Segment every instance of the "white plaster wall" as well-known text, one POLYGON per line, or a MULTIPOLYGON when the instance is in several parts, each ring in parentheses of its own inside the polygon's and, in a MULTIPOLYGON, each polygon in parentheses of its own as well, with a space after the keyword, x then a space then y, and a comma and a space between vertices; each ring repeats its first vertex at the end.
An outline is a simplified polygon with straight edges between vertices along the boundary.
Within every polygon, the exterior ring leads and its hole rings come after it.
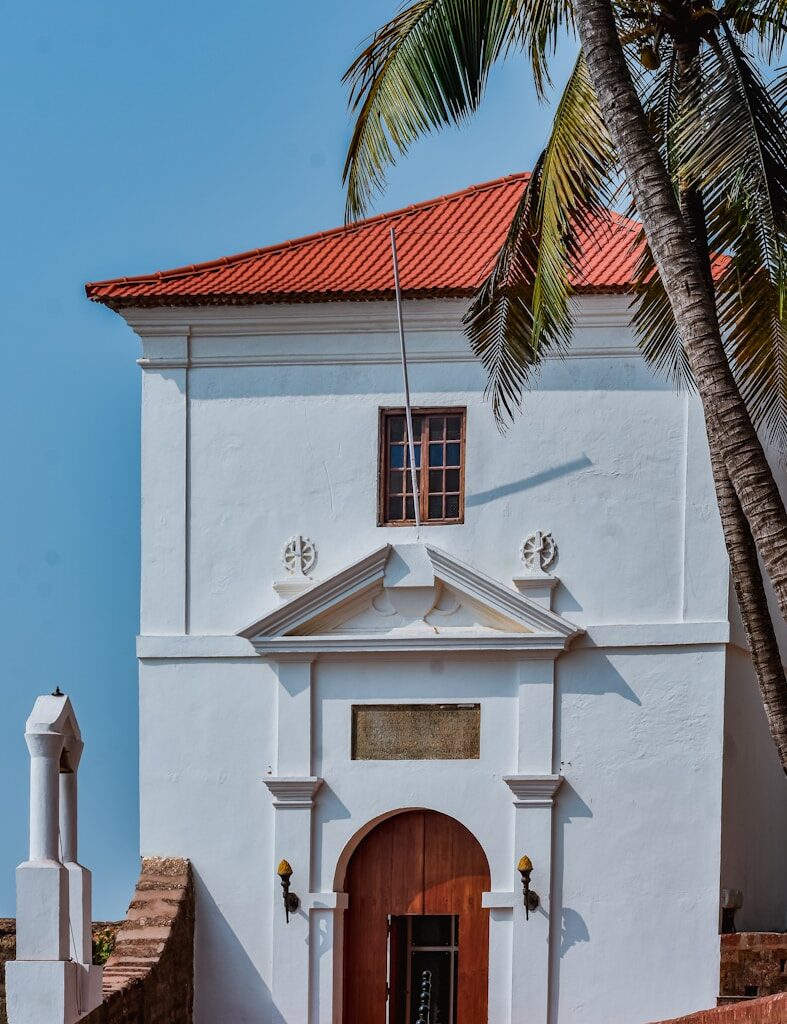
MULTIPOLYGON (((551 529, 560 546, 555 610, 588 629, 588 647, 558 659, 557 762, 567 781, 559 793, 554 844, 555 901, 563 910, 552 972, 551 1024, 637 1023, 713 1004, 718 980, 717 916, 724 649, 689 645, 724 641, 727 616, 727 571, 698 406, 655 379, 635 354, 617 302, 589 300, 574 359, 549 363, 513 429, 502 439, 483 400, 484 374, 468 355, 451 304, 422 303, 411 319, 436 309, 448 326, 408 330, 414 403, 468 406, 466 524, 423 529, 424 538, 504 582, 521 571, 516 549, 533 529, 551 529)), ((380 308, 371 303, 345 311, 309 309, 139 311, 128 316, 143 336, 146 385, 143 442, 143 634, 167 640, 169 656, 143 660, 141 671, 141 851, 191 857, 198 883, 196 1024, 269 1020, 271 914, 280 907, 273 871, 273 811, 262 780, 274 761, 275 679, 262 659, 211 655, 252 651, 246 642, 225 640, 273 607, 283 544, 295 532, 306 534, 318 544, 317 578, 323 578, 385 542, 405 543, 415 531, 376 527, 378 407, 402 403, 396 335, 380 323, 380 308), (186 633, 207 638, 195 659, 186 633), (298 316, 333 326, 296 328, 298 316)), ((512 668, 505 663, 425 662, 400 665, 317 663, 313 770, 327 779, 317 802, 316 875, 310 885, 330 890, 337 852, 362 822, 351 817, 440 799, 490 847, 494 886, 512 887, 505 865, 513 834, 513 807, 500 775, 515 770, 512 668), (350 690, 387 699, 482 698, 486 752, 479 763, 442 765, 359 766, 348 761, 350 690)))
MULTIPOLYGON (((627 361, 580 360, 548 367, 538 391, 528 396, 526 414, 505 438, 500 436, 482 396, 484 378, 476 364, 416 365, 411 374, 415 405, 467 405, 466 524, 430 528, 432 541, 498 578, 508 579, 518 571, 517 547, 531 529, 550 529, 558 540, 562 584, 555 607, 581 623, 679 621, 683 616, 684 446, 685 400, 653 384, 644 367, 627 361), (598 586, 612 571, 616 586, 598 586)), ((318 543, 321 578, 388 540, 404 542, 404 529, 376 527, 378 409, 401 402, 401 376, 398 366, 310 367, 198 369, 191 371, 191 508, 190 623, 194 633, 231 633, 272 606, 272 581, 281 576, 281 550, 288 537, 299 531, 318 543)), ((719 603, 702 614, 722 618, 727 593, 719 603)), ((716 537, 705 537, 707 559, 716 537)))
MULTIPOLYGON (((332 326, 332 333, 291 335, 275 326, 225 325, 224 330, 260 332, 223 337, 202 310, 189 311, 192 323, 155 327, 159 333, 143 338, 147 363, 143 444, 143 633, 232 633, 275 603, 271 582, 281 575, 282 544, 295 532, 307 533, 319 546, 319 576, 328 575, 385 540, 405 541, 411 531, 376 527, 378 407, 401 404, 401 377, 394 331, 357 334, 368 304, 354 304, 346 317, 355 327, 332 326), (186 376, 184 349, 192 366, 186 376)), ((517 547, 530 529, 552 529, 560 547, 562 583, 555 607, 581 624, 726 620, 726 593, 718 585, 726 571, 698 406, 653 377, 631 347, 624 302, 598 298, 577 333, 575 358, 547 363, 537 388, 525 398, 524 413, 505 436, 499 435, 483 397, 484 371, 470 355, 452 304, 427 304, 446 310, 444 330, 409 330, 413 400, 418 405, 461 404, 468 406, 467 495, 465 525, 431 528, 435 542, 501 579, 518 570, 517 547), (598 585, 613 574, 616 586, 598 585)))
POLYGON ((727 656, 721 882, 723 887, 741 889, 744 894, 744 907, 735 915, 738 930, 781 931, 787 929, 787 872, 784 867, 787 848, 787 782, 770 735, 757 681, 748 653, 730 646, 727 656))
POLYGON ((518 693, 515 661, 468 655, 458 657, 394 660, 384 657, 318 663, 315 702, 315 773, 326 779, 315 810, 317 833, 315 859, 318 866, 317 891, 332 891, 340 856, 363 824, 398 808, 427 807, 459 819, 479 840, 489 860, 493 891, 512 888, 511 857, 514 824, 511 793, 501 777, 517 772, 518 693), (481 758, 451 761, 351 761, 351 706, 359 703, 446 702, 481 702, 481 758))
POLYGON ((196 887, 195 996, 198 1022, 231 1021, 235 1024, 255 1024, 270 1019, 270 920, 274 909, 272 811, 270 798, 261 781, 272 761, 275 681, 268 665, 260 659, 220 664, 216 660, 143 663, 140 668, 140 751, 141 855, 183 856, 192 860, 196 887))
MULTIPOLYGON (((558 1024, 641 1024, 713 1004, 718 987, 718 898, 724 649, 663 649, 652 651, 576 651, 557 661, 558 762, 566 780, 558 793, 554 834, 552 1002, 550 1020, 558 1024)), ((278 883, 273 874, 273 811, 263 780, 275 755, 272 731, 274 683, 266 663, 210 659, 143 664, 141 696, 142 852, 190 856, 197 880, 198 908, 196 1022, 203 1024, 223 1018, 245 1023, 270 1019, 271 916, 280 914, 278 883)), ((514 809, 501 775, 515 770, 515 676, 511 662, 449 657, 443 660, 408 659, 405 670, 388 659, 317 663, 314 709, 314 771, 327 779, 315 805, 315 875, 308 881, 299 863, 292 883, 296 891, 331 891, 339 854, 364 822, 399 806, 428 806, 456 816, 479 837, 490 861, 493 891, 511 889, 514 809), (350 704, 357 700, 480 700, 482 704, 482 757, 469 762, 371 764, 350 761, 350 704)))
POLYGON ((555 845, 555 889, 560 902, 560 939, 553 954, 553 1019, 564 1024, 660 1020, 713 1005, 718 991, 718 873, 720 837, 724 648, 577 652, 557 661, 559 763, 566 780, 558 794, 555 845))

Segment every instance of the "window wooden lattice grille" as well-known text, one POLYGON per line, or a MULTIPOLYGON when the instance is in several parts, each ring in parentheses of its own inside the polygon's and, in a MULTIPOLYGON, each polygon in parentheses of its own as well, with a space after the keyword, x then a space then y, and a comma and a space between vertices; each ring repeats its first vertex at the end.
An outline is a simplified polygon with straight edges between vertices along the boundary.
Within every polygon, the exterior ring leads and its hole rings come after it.
MULTIPOLYGON (((413 410, 413 428, 420 517, 423 524, 455 524, 464 522, 465 409, 460 408, 413 410)), ((378 521, 380 525, 414 525, 415 519, 406 419, 404 409, 381 410, 380 439, 380 457, 378 521)))

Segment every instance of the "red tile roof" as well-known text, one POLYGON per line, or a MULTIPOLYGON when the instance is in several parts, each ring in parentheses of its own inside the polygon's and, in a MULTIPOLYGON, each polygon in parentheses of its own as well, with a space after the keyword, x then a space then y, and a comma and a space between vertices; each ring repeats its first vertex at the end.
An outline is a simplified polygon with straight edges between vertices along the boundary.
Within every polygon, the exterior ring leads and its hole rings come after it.
MULTIPOLYGON (((403 295, 410 298, 471 296, 491 269, 529 175, 516 174, 343 227, 217 260, 147 275, 92 283, 85 286, 89 299, 118 308, 129 306, 165 306, 388 299, 393 293, 389 230, 395 224, 403 295)), ((623 291, 630 286, 637 255, 631 249, 639 227, 633 222, 613 214, 612 227, 606 225, 586 245, 583 272, 575 284, 580 290, 623 291)))

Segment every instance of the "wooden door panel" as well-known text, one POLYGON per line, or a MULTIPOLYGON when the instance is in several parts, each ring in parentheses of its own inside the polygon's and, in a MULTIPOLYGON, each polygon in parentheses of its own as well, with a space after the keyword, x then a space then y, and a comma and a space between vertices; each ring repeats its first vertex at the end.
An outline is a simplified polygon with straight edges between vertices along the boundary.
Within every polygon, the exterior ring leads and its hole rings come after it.
POLYGON ((377 834, 375 829, 364 841, 365 847, 363 856, 352 859, 348 872, 348 891, 352 893, 345 923, 348 937, 353 937, 345 946, 344 979, 345 1021, 356 1021, 360 1024, 382 1024, 385 1018, 387 941, 387 907, 390 901, 391 851, 382 834, 377 834))
POLYGON ((375 829, 386 835, 391 855, 391 899, 389 913, 396 915, 424 914, 424 848, 425 844, 424 813, 419 811, 403 813, 387 820, 375 829))
POLYGON ((456 832, 455 828, 445 826, 445 816, 431 812, 424 812, 425 841, 424 858, 424 914, 454 914, 454 860, 455 856, 454 843, 456 832))
POLYGON ((345 886, 350 898, 346 917, 344 961, 344 1024, 385 1024, 389 915, 451 914, 459 917, 458 1007, 457 1024, 486 1024, 488 991, 488 911, 481 908, 481 893, 490 887, 489 869, 482 849, 472 834, 454 819, 432 811, 407 811, 381 822, 361 842, 349 862, 345 886))

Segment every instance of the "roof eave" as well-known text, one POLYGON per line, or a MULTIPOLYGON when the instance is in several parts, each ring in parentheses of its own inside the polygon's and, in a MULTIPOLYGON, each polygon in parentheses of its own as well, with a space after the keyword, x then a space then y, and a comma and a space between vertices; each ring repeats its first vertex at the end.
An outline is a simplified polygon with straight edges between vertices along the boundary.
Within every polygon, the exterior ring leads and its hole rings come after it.
MULTIPOLYGON (((148 295, 126 296, 100 295, 87 290, 87 297, 92 301, 118 311, 131 308, 170 308, 255 305, 280 305, 313 303, 394 301, 394 290, 374 291, 278 292, 182 296, 154 296, 148 295)), ((452 298, 470 299, 477 293, 475 288, 434 288, 404 291, 401 296, 407 300, 422 300, 452 298)), ((631 285, 592 285, 575 288, 576 293, 582 295, 625 294, 631 291, 631 285)))

